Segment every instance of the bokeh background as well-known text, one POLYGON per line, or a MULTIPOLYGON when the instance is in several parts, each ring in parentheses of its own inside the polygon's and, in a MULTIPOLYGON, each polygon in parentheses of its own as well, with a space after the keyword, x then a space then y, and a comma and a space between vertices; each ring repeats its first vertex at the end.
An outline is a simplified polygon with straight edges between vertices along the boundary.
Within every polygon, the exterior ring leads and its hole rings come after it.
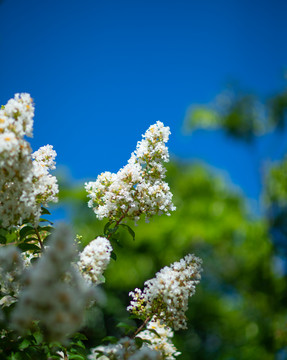
POLYGON ((124 165, 148 126, 160 120, 170 127, 172 134, 169 144, 172 160, 168 170, 168 178, 178 210, 169 218, 154 219, 150 224, 139 224, 134 243, 124 232, 120 237, 124 248, 116 248, 118 259, 110 265, 106 275, 106 305, 88 316, 89 320, 84 330, 91 346, 107 334, 120 336, 120 331, 113 326, 120 320, 128 321, 125 307, 128 302, 127 292, 139 286, 162 267, 192 251, 204 260, 204 275, 196 295, 190 300, 189 330, 176 335, 175 342, 182 354, 181 359, 279 359, 287 359, 287 288, 286 284, 287 232, 287 162, 284 157, 287 147, 286 115, 287 1, 262 1, 124 0, 54 0, 46 1, 1 0, 0 5, 0 47, 1 53, 0 80, 0 103, 5 104, 16 92, 29 92, 35 101, 36 111, 32 146, 34 150, 43 145, 52 144, 57 152, 58 174, 61 189, 59 206, 53 211, 53 219, 64 219, 71 223, 77 233, 83 236, 83 243, 87 243, 102 231, 104 223, 97 222, 93 213, 87 206, 83 183, 104 171, 116 171, 124 165))

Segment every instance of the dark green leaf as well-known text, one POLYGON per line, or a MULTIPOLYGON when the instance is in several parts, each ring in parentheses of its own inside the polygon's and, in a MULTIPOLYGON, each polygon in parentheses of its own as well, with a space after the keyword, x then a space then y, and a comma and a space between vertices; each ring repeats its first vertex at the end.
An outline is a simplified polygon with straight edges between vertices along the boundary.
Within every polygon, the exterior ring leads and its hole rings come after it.
POLYGON ((105 342, 106 341, 111 343, 114 344, 118 342, 118 338, 117 338, 113 336, 107 336, 103 338, 102 341, 103 342, 105 342))
POLYGON ((131 236, 132 236, 133 240, 135 240, 135 233, 131 227, 125 224, 119 224, 122 226, 126 228, 127 228, 128 231, 131 236))
POLYGON ((54 229, 54 227, 50 226, 45 226, 43 227, 38 227, 38 230, 41 231, 46 231, 51 233, 54 229))
POLYGON ((106 236, 109 232, 109 229, 110 225, 114 222, 110 222, 109 220, 108 224, 107 222, 104 228, 104 233, 106 236))
POLYGON ((40 217, 39 222, 47 222, 51 224, 52 226, 53 224, 54 223, 46 219, 42 218, 41 219, 40 217))
POLYGON ((22 243, 18 245, 18 248, 23 251, 26 252, 24 251, 33 250, 40 250, 40 249, 37 245, 28 243, 22 243))
POLYGON ((84 334, 77 332, 79 333, 75 333, 73 337, 73 339, 78 340, 87 340, 87 338, 84 334))
POLYGON ((26 236, 29 234, 35 234, 35 230, 32 226, 28 225, 24 227, 20 230, 20 240, 21 240, 26 236))
POLYGON ((24 339, 23 341, 19 346, 19 348, 20 350, 25 349, 31 345, 30 341, 28 339, 24 339))
POLYGON ((149 329, 151 328, 147 329, 149 331, 153 333, 158 337, 160 338, 160 336, 156 330, 154 329, 149 329))
POLYGON ((109 229, 109 234, 113 234, 118 230, 118 226, 113 227, 115 228, 109 229))
POLYGON ((143 343, 143 339, 137 336, 137 337, 134 338, 136 345, 140 348, 141 347, 143 343))
POLYGON ((41 215, 47 215, 45 214, 50 215, 52 214, 48 211, 50 210, 48 210, 44 207, 42 207, 41 210, 41 215))
POLYGON ((116 327, 123 328, 125 330, 125 334, 129 333, 127 332, 132 332, 136 330, 136 327, 132 325, 127 324, 123 322, 121 322, 117 324, 116 327))
POLYGON ((112 251, 111 256, 112 259, 116 261, 117 260, 117 256, 114 251, 112 251))
POLYGON ((69 354, 69 359, 80 360, 84 360, 87 358, 85 356, 77 355, 69 354))

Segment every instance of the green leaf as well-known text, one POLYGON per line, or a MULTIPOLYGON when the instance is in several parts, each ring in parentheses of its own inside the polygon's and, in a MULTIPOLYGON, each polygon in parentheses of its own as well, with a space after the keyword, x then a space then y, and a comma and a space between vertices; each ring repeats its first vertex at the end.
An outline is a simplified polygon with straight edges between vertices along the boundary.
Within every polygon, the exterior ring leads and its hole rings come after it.
POLYGON ((26 243, 29 242, 33 241, 36 242, 34 241, 38 242, 38 238, 32 237, 31 237, 24 239, 23 243, 24 242, 26 243))
POLYGON ((121 328, 123 328, 125 330, 125 334, 127 334, 129 332, 135 331, 136 329, 136 327, 132 325, 127 324, 123 322, 121 322, 117 324, 116 327, 121 328))
POLYGON ((24 339, 23 341, 19 346, 19 348, 20 350, 25 349, 31 345, 30 341, 28 339, 24 339))
POLYGON ((85 360, 85 356, 80 355, 76 354, 69 354, 69 359, 80 360, 85 360))
POLYGON ((128 231, 131 236, 132 236, 134 242, 135 240, 135 233, 131 227, 125 224, 119 224, 122 226, 126 228, 127 228, 128 231))
POLYGON ((109 229, 109 234, 113 234, 118 230, 118 226, 113 227, 115 228, 109 229))
POLYGON ((154 329, 149 329, 151 328, 147 329, 149 331, 153 333, 158 337, 160 338, 160 336, 156 330, 154 329))
POLYGON ((137 337, 134 338, 135 342, 139 349, 141 347, 143 343, 143 339, 137 336, 137 337))
POLYGON ((109 232, 109 229, 110 225, 114 222, 109 221, 108 224, 107 222, 104 228, 104 233, 106 236, 109 232))
POLYGON ((117 260, 117 256, 113 250, 111 253, 111 258, 116 261, 117 260))
POLYGON ((26 251, 33 250, 40 250, 40 249, 37 245, 28 243, 22 243, 17 246, 17 247, 24 252, 26 251))
POLYGON ((79 333, 75 333, 73 337, 73 339, 78 340, 88 340, 88 339, 84 334, 77 332, 79 333))
POLYGON ((1 235, 0 236, 0 243, 2 244, 6 244, 7 240, 5 236, 1 235))
POLYGON ((113 336, 107 336, 103 338, 102 341, 103 342, 105 342, 106 341, 111 343, 114 344, 118 342, 118 338, 117 338, 113 336))
POLYGON ((54 229, 54 227, 50 226, 45 226, 43 227, 38 227, 38 230, 41 231, 46 231, 51 233, 54 229))
POLYGON ((46 219, 42 218, 41 219, 40 217, 39 222, 47 222, 51 224, 52 226, 53 224, 54 223, 46 219))
POLYGON ((48 210, 44 207, 42 207, 41 210, 41 215, 50 215, 52 214, 48 211, 50 210, 48 210))
POLYGON ((32 226, 28 225, 26 226, 21 229, 19 235, 20 233, 20 240, 21 240, 27 236, 29 234, 35 234, 35 230, 32 226))

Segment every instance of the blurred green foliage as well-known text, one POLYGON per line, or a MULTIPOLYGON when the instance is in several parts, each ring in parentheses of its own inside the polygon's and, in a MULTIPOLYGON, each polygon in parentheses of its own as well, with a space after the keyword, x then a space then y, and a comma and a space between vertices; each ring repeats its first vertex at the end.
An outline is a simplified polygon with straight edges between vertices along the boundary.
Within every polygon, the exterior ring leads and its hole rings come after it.
MULTIPOLYGON (((128 315, 125 309, 129 302, 127 294, 136 287, 142 287, 145 280, 152 278, 158 270, 189 253, 193 253, 202 258, 204 270, 202 280, 194 297, 190 300, 189 319, 189 330, 176 333, 175 344, 182 353, 180 359, 273 359, 276 351, 287 345, 286 329, 287 311, 286 307, 287 295, 286 278, 276 272, 276 253, 268 232, 268 221, 254 218, 248 210, 242 194, 230 189, 222 179, 201 165, 191 165, 176 163, 171 163, 168 168, 168 181, 174 193, 177 210, 171 217, 161 217, 153 219, 149 224, 141 223, 135 228, 136 238, 134 242, 127 232, 121 232, 122 248, 114 246, 118 259, 112 262, 105 273, 106 283, 103 287, 107 297, 107 304, 97 314, 89 315, 89 324, 86 330, 88 337, 96 342, 105 335, 120 335, 119 329, 115 331, 114 326, 119 321, 127 321, 128 315)), ((92 211, 88 209, 85 191, 65 188, 62 192, 62 200, 69 201, 72 205, 75 231, 83 237, 83 241, 87 243, 103 232, 104 222, 98 222, 92 211)))
POLYGON ((241 90, 236 86, 230 86, 215 98, 208 106, 198 105, 193 105, 188 109, 185 121, 185 130, 188 132, 198 129, 223 129, 229 136, 249 143, 253 141, 257 135, 263 135, 272 131, 275 129, 284 130, 286 123, 287 97, 287 91, 285 90, 278 94, 267 99, 264 103, 256 96, 252 94, 247 94, 241 90))
MULTIPOLYGON (((190 302, 188 330, 175 333, 174 343, 182 354, 179 359, 216 360, 256 360, 287 359, 287 194, 287 158, 266 168, 264 186, 265 212, 259 216, 252 213, 243 194, 236 190, 219 175, 201 164, 191 164, 178 161, 169 164, 167 180, 174 195, 174 200, 177 210, 169 217, 165 216, 152 219, 149 224, 141 223, 136 227, 129 223, 136 233, 135 242, 123 228, 119 239, 122 247, 112 243, 118 259, 111 262, 105 274, 106 282, 103 287, 106 299, 105 305, 88 314, 85 333, 89 339, 89 345, 95 344, 106 335, 122 336, 121 329, 114 326, 120 321, 132 324, 125 309, 129 302, 128 293, 136 287, 142 288, 144 281, 151 278, 164 266, 178 260, 188 253, 193 253, 203 259, 203 271, 202 280, 190 302)), ((190 107, 185 124, 189 130, 222 128, 229 135, 245 142, 252 142, 258 134, 262 135, 274 129, 282 130, 286 121, 287 97, 285 91, 272 98, 264 105, 254 96, 229 91, 219 95, 214 103, 209 106, 190 107)), ((103 232, 105 221, 99 222, 87 204, 85 189, 66 185, 61 189, 61 200, 71 208, 75 232, 83 237, 82 247, 103 232)))

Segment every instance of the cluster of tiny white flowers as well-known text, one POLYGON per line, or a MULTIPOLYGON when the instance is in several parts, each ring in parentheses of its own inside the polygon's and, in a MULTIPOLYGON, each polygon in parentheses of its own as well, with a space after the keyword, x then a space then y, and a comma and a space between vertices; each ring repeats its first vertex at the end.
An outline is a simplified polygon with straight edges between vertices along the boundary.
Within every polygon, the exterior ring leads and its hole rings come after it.
POLYGON ((83 277, 88 283, 97 285, 101 283, 103 278, 102 274, 109 264, 112 250, 112 247, 107 239, 103 237, 98 237, 89 243, 80 254, 80 259, 77 264, 79 269, 81 272, 83 277))
POLYGON ((140 332, 138 334, 139 337, 144 340, 147 340, 147 346, 156 351, 160 351, 164 359, 169 360, 175 360, 175 357, 182 353, 178 352, 171 340, 174 334, 170 328, 163 324, 158 320, 153 319, 147 324, 147 329, 140 332))
POLYGON ((19 137, 27 136, 32 137, 33 133, 33 126, 34 108, 32 100, 29 94, 25 93, 20 94, 15 94, 14 99, 10 99, 3 109, 0 110, 0 133, 6 133, 11 132, 15 134, 19 137))
POLYGON ((137 289, 129 294, 133 299, 127 309, 127 310, 141 318, 143 316, 161 320, 166 324, 176 330, 186 328, 186 320, 185 313, 188 308, 188 300, 195 292, 195 286, 199 281, 201 277, 201 260, 193 255, 189 254, 178 262, 173 263, 170 267, 165 267, 158 272, 154 278, 145 282, 144 290, 137 289))
POLYGON ((92 354, 88 356, 88 360, 127 360, 125 359, 134 360, 162 360, 163 358, 160 352, 154 350, 144 344, 140 349, 137 347, 135 341, 130 338, 126 337, 119 340, 118 344, 111 344, 104 346, 99 346, 91 350, 92 354))
POLYGON ((34 191, 36 199, 37 204, 41 204, 45 206, 50 202, 57 202, 58 200, 57 196, 59 191, 56 177, 50 174, 49 170, 55 170, 55 158, 57 154, 51 145, 47 145, 42 147, 37 151, 32 154, 33 162, 33 181, 34 191))
POLYGON ((19 300, 12 315, 12 326, 19 331, 22 332, 30 328, 34 321, 39 321, 48 339, 52 340, 63 341, 65 337, 77 330, 82 324, 85 308, 90 301, 94 294, 92 290, 81 277, 72 264, 76 253, 73 238, 66 227, 61 226, 53 233, 49 247, 44 252, 39 260, 28 268, 25 274, 23 282, 23 289, 19 294, 19 300))
POLYGON ((1 306, 8 306, 15 302, 17 299, 16 297, 19 291, 20 287, 20 280, 24 267, 20 251, 15 246, 9 245, 11 246, 0 247, 0 265, 1 263, 0 272, 0 291, 2 297, 0 303, 1 306))
POLYGON ((97 181, 85 183, 85 187, 89 198, 88 206, 92 208, 99 219, 108 218, 113 221, 125 217, 137 221, 142 213, 147 219, 153 215, 170 214, 175 208, 172 202, 172 194, 167 183, 162 180, 165 178, 165 170, 163 163, 169 161, 169 157, 168 150, 165 144, 168 140, 170 132, 169 127, 164 127, 163 123, 159 121, 149 128, 143 137, 142 141, 138 142, 136 151, 132 154, 128 164, 121 169, 116 173, 105 172, 98 176, 97 181))
MULTIPOLYGON (((58 190, 56 183, 56 178, 48 174, 48 168, 54 168, 44 159, 38 160, 40 150, 36 152, 34 163, 32 161, 30 144, 24 138, 24 136, 32 136, 34 109, 33 102, 29 94, 15 94, 14 99, 9 100, 7 104, 0 109, 0 213, 1 225, 6 228, 10 228, 14 226, 21 225, 25 219, 37 224, 41 211, 41 203, 45 204, 50 201, 55 201, 58 190), (38 169, 43 166, 42 170, 38 169)), ((54 154, 49 146, 45 149, 46 155, 54 159, 54 154)))

